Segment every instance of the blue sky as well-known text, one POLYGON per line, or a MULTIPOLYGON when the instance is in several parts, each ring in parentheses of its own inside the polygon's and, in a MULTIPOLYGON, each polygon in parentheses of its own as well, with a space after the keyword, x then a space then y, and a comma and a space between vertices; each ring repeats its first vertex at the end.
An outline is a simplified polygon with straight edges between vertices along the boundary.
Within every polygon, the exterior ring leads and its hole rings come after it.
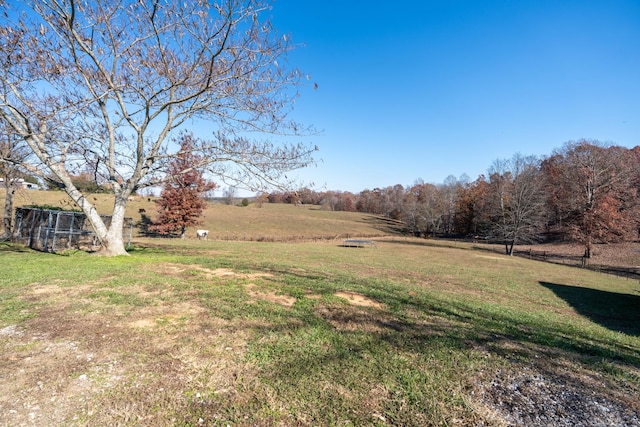
POLYGON ((277 31, 291 35, 295 43, 304 44, 289 55, 289 64, 310 75, 319 88, 303 87, 291 117, 320 129, 322 133, 305 141, 319 146, 319 165, 299 172, 299 178, 321 189, 357 192, 396 184, 411 185, 417 178, 435 184, 443 182, 447 176, 467 174, 473 180, 486 171, 495 159, 510 157, 516 153, 546 156, 569 140, 588 138, 630 147, 640 144, 640 1, 558 1, 455 1, 276 0, 270 14, 277 31))

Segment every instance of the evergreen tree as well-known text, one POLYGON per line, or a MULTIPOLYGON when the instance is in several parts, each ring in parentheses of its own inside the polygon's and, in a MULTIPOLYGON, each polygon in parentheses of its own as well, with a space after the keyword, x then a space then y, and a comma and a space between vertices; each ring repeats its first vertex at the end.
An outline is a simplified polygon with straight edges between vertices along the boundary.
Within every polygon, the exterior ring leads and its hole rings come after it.
POLYGON ((189 134, 183 134, 179 153, 168 165, 167 175, 171 178, 165 184, 158 203, 159 207, 158 219, 149 229, 164 235, 180 234, 181 238, 185 237, 186 228, 198 224, 201 215, 206 206, 203 195, 216 187, 215 183, 206 180, 197 166, 203 163, 202 158, 194 153, 194 144, 193 137, 189 134))

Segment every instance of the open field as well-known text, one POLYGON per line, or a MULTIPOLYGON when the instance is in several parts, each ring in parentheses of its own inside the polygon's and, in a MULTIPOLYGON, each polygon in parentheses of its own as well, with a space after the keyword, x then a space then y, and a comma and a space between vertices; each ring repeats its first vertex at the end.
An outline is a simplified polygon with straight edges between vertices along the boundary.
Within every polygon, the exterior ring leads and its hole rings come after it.
MULTIPOLYGON (((210 241, 196 241, 191 229, 188 240, 135 238, 130 258, 102 258, 74 250, 58 256, 0 242, 0 425, 281 426, 351 425, 640 426, 640 283, 575 268, 502 255, 478 244, 407 238, 392 234, 393 224, 370 215, 325 211, 310 206, 272 205, 242 207, 213 204, 206 210, 203 228, 211 229, 210 241), (366 236, 376 241, 376 248, 341 248, 346 236, 366 236)), ((640 264, 637 244, 626 244, 624 255, 609 246, 598 249, 597 256, 633 266, 640 264)), ((60 205, 64 193, 27 191, 20 193, 16 205, 35 204, 60 205)), ((155 204, 147 198, 136 198, 129 205, 129 214, 138 222, 141 209, 153 217, 155 204)), ((108 195, 95 195, 102 213, 109 211, 108 195)))
MULTIPOLYGON (((188 239, 195 239, 195 228, 204 228, 210 230, 209 238, 228 240, 286 241, 317 239, 341 239, 351 235, 371 237, 382 236, 394 231, 396 224, 369 214, 346 212, 332 212, 323 210, 317 206, 297 206, 282 204, 265 204, 260 207, 254 204, 245 207, 233 206, 217 203, 210 203, 204 212, 201 225, 188 229, 187 233, 188 239)), ((74 208, 73 204, 65 193, 56 191, 45 191, 23 190, 16 194, 15 206, 38 205, 59 206, 68 209, 74 208)), ((143 214, 152 219, 156 217, 156 205, 153 198, 135 196, 127 205, 127 214, 136 223, 141 222, 143 214)), ((113 202, 112 196, 107 194, 98 194, 90 196, 96 204, 98 211, 103 214, 110 214, 113 202)), ((0 188, 0 210, 4 207, 4 190, 0 188)), ((135 228, 134 234, 139 233, 139 229, 135 228)))
POLYGON ((483 425, 487 426, 608 425, 640 425, 640 284, 578 269, 498 255, 462 244, 389 237, 376 240, 378 248, 344 248, 334 241, 262 242, 137 239, 130 257, 106 259, 79 252, 57 255, 38 253, 5 244, 0 249, 0 425, 179 425, 287 426, 346 425, 483 425))

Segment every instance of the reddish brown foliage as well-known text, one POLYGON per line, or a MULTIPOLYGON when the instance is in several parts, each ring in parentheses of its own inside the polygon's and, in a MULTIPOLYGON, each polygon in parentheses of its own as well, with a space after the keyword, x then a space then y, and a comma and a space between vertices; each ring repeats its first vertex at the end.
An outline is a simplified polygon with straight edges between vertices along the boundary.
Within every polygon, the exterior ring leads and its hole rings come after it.
POLYGON ((207 181, 197 167, 202 161, 201 157, 193 153, 194 144, 191 135, 185 134, 182 138, 180 153, 169 163, 167 173, 170 178, 165 184, 159 202, 159 213, 157 221, 149 229, 168 235, 178 233, 184 238, 184 234, 187 227, 198 225, 200 216, 207 205, 201 195, 217 187, 214 183, 207 181))
POLYGON ((487 203, 488 183, 482 174, 475 182, 465 185, 459 189, 456 210, 455 226, 458 231, 463 234, 477 234, 481 229, 483 224, 487 223, 487 203))
POLYGON ((633 151, 614 146, 606 147, 599 143, 584 140, 577 143, 569 143, 561 150, 548 159, 543 166, 549 183, 548 192, 548 203, 556 224, 563 224, 569 238, 584 245, 586 257, 590 257, 593 244, 621 241, 635 236, 637 228, 637 205, 636 189, 638 169, 638 161, 633 151))

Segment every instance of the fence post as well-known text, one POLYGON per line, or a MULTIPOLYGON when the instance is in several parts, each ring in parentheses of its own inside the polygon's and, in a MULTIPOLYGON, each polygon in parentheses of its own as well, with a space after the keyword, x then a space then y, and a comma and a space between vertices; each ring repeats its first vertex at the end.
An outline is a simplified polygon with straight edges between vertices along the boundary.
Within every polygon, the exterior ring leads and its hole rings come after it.
POLYGON ((69 233, 68 238, 67 249, 69 250, 71 249, 73 234, 74 228, 75 216, 73 213, 71 216, 71 219, 69 227, 69 233))
POLYGON ((31 222, 27 221, 28 229, 28 245, 31 249, 32 248, 33 238, 34 227, 33 216, 33 211, 29 210, 27 214, 27 216, 31 218, 31 222))
POLYGON ((60 217, 60 212, 57 212, 55 216, 56 220, 55 221, 55 226, 53 234, 51 252, 54 253, 55 251, 56 240, 57 238, 59 225, 60 217))
POLYGON ((129 223, 129 236, 127 244, 127 249, 131 248, 130 247, 132 236, 133 225, 133 221, 131 220, 129 223))
POLYGON ((52 212, 48 210, 48 214, 47 225, 45 231, 45 236, 43 244, 43 248, 45 252, 48 252, 49 235, 52 225, 52 212))

